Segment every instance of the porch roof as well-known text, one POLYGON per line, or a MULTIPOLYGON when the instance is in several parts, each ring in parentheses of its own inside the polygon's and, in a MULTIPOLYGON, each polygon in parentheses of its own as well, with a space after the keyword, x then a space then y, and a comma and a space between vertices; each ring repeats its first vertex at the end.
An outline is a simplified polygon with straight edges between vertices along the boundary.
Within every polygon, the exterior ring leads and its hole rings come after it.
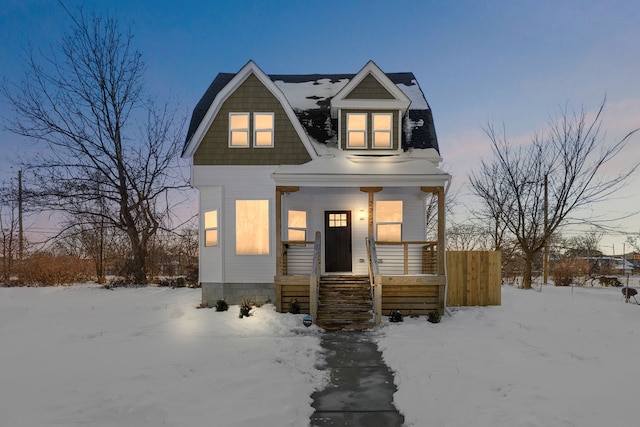
POLYGON ((385 158, 366 156, 321 156, 305 164, 299 165, 282 165, 271 175, 277 186, 338 187, 380 186, 385 187, 432 186, 444 187, 451 180, 451 175, 437 168, 430 160, 423 158, 402 157, 390 156, 385 158))

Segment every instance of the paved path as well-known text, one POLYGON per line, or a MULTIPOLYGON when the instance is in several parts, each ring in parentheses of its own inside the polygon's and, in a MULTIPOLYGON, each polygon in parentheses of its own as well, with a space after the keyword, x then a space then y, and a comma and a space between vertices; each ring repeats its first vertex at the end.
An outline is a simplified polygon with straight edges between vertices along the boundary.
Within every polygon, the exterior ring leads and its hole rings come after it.
POLYGON ((315 412, 311 418, 311 427, 339 426, 386 427, 402 427, 405 418, 399 413, 393 404, 393 394, 396 390, 392 373, 384 363, 375 343, 366 332, 340 332, 326 332, 322 338, 322 345, 326 352, 326 368, 331 370, 331 383, 323 390, 313 394, 315 412))

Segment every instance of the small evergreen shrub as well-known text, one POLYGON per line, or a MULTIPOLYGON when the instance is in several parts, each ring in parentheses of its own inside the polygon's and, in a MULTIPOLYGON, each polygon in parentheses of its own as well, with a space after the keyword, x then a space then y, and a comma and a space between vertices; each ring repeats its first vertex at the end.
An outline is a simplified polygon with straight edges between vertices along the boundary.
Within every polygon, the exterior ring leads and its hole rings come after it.
POLYGON ((398 310, 392 310, 389 315, 389 321, 392 322, 401 322, 403 321, 403 317, 400 311, 398 310))
POLYGON ((253 305, 253 303, 249 300, 243 300, 242 304, 240 306, 240 313, 239 317, 242 319, 244 317, 248 317, 252 314, 250 312, 253 305))
POLYGON ((427 320, 432 323, 439 323, 441 319, 441 316, 439 312, 435 310, 434 311, 430 311, 427 315, 427 320))
POLYGON ((175 279, 175 283, 174 287, 179 288, 184 288, 186 285, 186 279, 183 277, 178 277, 175 279))
POLYGON ((295 299, 291 301, 289 309, 289 313, 294 314, 300 314, 301 309, 300 304, 296 299, 295 299))
POLYGON ((229 307, 225 300, 220 299, 216 301, 216 311, 218 312, 227 311, 229 307))

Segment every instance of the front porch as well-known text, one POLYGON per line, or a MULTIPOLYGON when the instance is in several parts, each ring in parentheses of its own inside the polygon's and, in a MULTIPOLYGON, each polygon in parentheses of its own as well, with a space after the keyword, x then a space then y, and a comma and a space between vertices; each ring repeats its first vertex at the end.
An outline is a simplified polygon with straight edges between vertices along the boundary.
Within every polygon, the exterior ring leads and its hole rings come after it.
MULTIPOLYGON (((437 222, 435 229, 437 240, 429 241, 416 240, 391 242, 374 240, 374 209, 375 193, 382 191, 382 187, 361 187, 360 191, 368 194, 367 225, 368 237, 353 243, 364 249, 365 257, 357 259, 359 272, 363 270, 370 296, 368 309, 363 310, 359 301, 357 311, 354 305, 351 327, 345 325, 347 316, 335 315, 335 323, 345 328, 361 329, 379 324, 383 316, 389 315, 392 310, 398 310, 405 316, 422 316, 434 311, 444 314, 446 284, 444 246, 444 187, 420 187, 420 191, 434 195, 437 200, 436 208, 437 222), (369 313, 369 319, 364 320, 364 313, 369 313)), ((299 187, 276 187, 276 241, 277 271, 274 280, 276 288, 276 307, 279 312, 288 312, 294 300, 300 305, 301 312, 308 313, 322 326, 332 328, 326 320, 327 314, 323 312, 328 302, 322 300, 321 283, 336 275, 323 271, 323 240, 321 232, 316 232, 313 241, 290 241, 282 239, 282 194, 299 191, 299 187)), ((345 288, 344 301, 352 297, 353 292, 345 288)), ((344 277, 364 275, 352 272, 339 274, 344 277)), ((339 313, 350 313, 349 307, 342 305, 339 313)))

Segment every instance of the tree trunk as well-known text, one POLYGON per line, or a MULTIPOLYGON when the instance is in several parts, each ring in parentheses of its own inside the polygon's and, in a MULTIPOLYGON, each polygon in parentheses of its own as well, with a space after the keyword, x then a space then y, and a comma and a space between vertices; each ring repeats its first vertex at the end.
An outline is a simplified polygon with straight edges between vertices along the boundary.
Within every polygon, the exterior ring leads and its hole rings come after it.
POLYGON ((524 262, 524 266, 522 280, 522 289, 531 289, 532 281, 533 259, 533 255, 527 254, 524 262))

